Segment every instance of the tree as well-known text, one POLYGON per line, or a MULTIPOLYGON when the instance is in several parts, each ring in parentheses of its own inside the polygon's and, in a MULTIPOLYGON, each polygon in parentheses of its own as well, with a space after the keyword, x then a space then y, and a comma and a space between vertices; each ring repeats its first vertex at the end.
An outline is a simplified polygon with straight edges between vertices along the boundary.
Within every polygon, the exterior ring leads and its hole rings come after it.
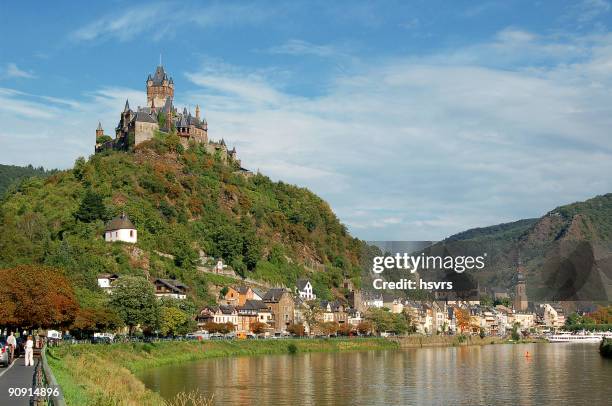
POLYGON ((211 334, 213 334, 218 333, 220 329, 220 325, 214 322, 210 321, 203 326, 204 330, 211 334))
POLYGON ((292 324, 287 327, 287 331, 292 334, 299 337, 303 337, 305 334, 305 328, 303 324, 302 323, 298 323, 296 324, 292 324))
POLYGON ((122 322, 118 315, 111 309, 107 308, 83 308, 78 310, 76 317, 72 325, 72 329, 78 330, 84 333, 89 334, 102 331, 111 331, 115 330, 122 325, 122 322))
POLYGON ((353 331, 353 326, 347 323, 342 323, 344 324, 340 324, 338 330, 338 334, 344 336, 349 336, 354 330, 353 331))
POLYGON ((82 222, 89 223, 98 220, 106 220, 107 216, 106 208, 104 205, 102 197, 98 194, 88 189, 77 210, 74 215, 76 219, 82 222))
POLYGON ((520 339, 520 335, 518 330, 520 326, 520 323, 516 322, 513 325, 512 331, 511 334, 512 340, 517 341, 520 339))
POLYGON ((140 325, 143 327, 155 327, 158 321, 159 310, 157 300, 155 296, 152 284, 146 279, 142 277, 125 276, 118 279, 115 284, 111 298, 111 304, 114 308, 119 316, 128 327, 130 336, 133 334, 134 327, 140 325))
POLYGON ((471 325, 470 316, 470 315, 467 309, 455 308, 454 310, 454 314, 457 321, 456 323, 462 333, 470 330, 471 325))
POLYGON ((160 308, 159 332, 164 336, 172 335, 171 336, 184 334, 188 332, 188 328, 189 315, 177 307, 164 307, 166 306, 160 308))
POLYGON ((268 326, 264 323, 260 322, 255 322, 250 324, 250 330, 255 334, 260 334, 264 333, 267 327, 268 326))
POLYGON ((368 335, 371 333, 372 329, 372 325, 370 321, 361 321, 357 326, 357 330, 360 334, 364 335, 368 335))
POLYGON ((319 324, 318 327, 322 334, 325 335, 331 336, 336 334, 339 328, 339 324, 335 322, 324 322, 319 324))
POLYGON ((303 312, 303 316, 305 321, 309 328, 310 334, 316 328, 319 323, 320 318, 322 313, 322 309, 317 302, 313 300, 314 301, 308 301, 303 312))
POLYGON ((6 326, 26 328, 66 327, 73 321, 76 315, 78 308, 73 289, 70 283, 60 270, 43 266, 31 265, 23 265, 13 268, 0 270, 0 323, 6 326))

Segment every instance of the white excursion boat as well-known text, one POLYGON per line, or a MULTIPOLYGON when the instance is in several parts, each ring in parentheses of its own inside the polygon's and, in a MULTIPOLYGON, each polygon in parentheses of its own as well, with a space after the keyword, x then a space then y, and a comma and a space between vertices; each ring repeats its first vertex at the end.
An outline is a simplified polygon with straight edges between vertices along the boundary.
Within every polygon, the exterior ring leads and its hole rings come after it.
POLYGON ((604 338, 612 338, 612 332, 588 332, 582 331, 574 333, 568 332, 561 332, 547 336, 547 340, 552 343, 553 342, 564 342, 587 343, 598 343, 604 338))

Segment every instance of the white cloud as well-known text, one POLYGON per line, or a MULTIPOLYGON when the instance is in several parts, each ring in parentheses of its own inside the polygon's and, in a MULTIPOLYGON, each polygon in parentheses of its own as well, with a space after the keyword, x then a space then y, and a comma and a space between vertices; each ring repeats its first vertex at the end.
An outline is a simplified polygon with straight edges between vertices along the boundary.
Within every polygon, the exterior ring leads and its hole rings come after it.
POLYGON ((608 136, 612 121, 612 71, 604 69, 611 60, 610 37, 600 36, 572 40, 542 37, 517 29, 501 31, 490 43, 454 51, 455 58, 444 59, 444 54, 417 58, 378 60, 356 74, 338 77, 326 95, 312 98, 290 95, 275 85, 274 79, 258 73, 237 75, 207 68, 187 76, 196 84, 204 87, 187 95, 191 103, 201 100, 206 107, 212 136, 234 140, 245 165, 284 180, 306 185, 322 195, 359 236, 370 239, 437 239, 468 228, 541 215, 556 205, 611 191, 612 181, 603 175, 612 170, 612 142, 608 136), (514 69, 487 66, 488 59, 503 47, 514 49, 514 69), (546 64, 532 64, 532 54, 547 50, 546 64), (565 63, 558 49, 572 48, 571 63, 565 63), (324 177, 318 172, 324 163, 324 177), (523 54, 517 44, 525 45, 523 54))
MULTIPOLYGON (((236 145, 245 166, 282 180, 308 187, 325 198, 358 237, 373 240, 435 240, 468 228, 541 215, 559 204, 582 199, 612 190, 612 141, 609 136, 612 120, 612 36, 560 37, 538 35, 510 27, 494 36, 490 42, 422 57, 369 59, 334 78, 324 95, 306 97, 285 91, 275 70, 252 70, 216 63, 185 73, 194 86, 191 90, 177 89, 177 106, 201 104, 208 120, 210 136, 236 145)), ((145 93, 139 90, 107 88, 87 94, 83 101, 59 100, 0 89, 0 119, 5 124, 0 130, 0 159, 7 162, 68 166, 77 156, 92 153, 95 124, 100 119, 107 130, 113 128, 127 95, 133 106, 144 103, 145 93), (18 152, 29 150, 27 158, 18 152)))
POLYGON ((71 33, 71 38, 76 41, 88 41, 113 38, 123 41, 131 40, 138 35, 145 33, 150 34, 150 38, 157 40, 172 35, 184 25, 193 24, 202 27, 227 26, 242 24, 256 24, 262 22, 272 13, 268 8, 251 5, 220 3, 206 5, 196 4, 161 2, 150 2, 144 6, 135 6, 127 9, 122 8, 115 12, 101 16, 85 25, 80 27, 71 33))
POLYGON ((312 55, 322 57, 327 57, 336 55, 338 53, 336 49, 329 45, 318 45, 310 43, 306 41, 295 39, 291 39, 281 45, 269 48, 268 52, 272 54, 301 55, 312 55))
POLYGON ((582 0, 575 5, 574 9, 577 14, 577 18, 578 22, 583 23, 587 23, 600 16, 609 12, 611 8, 610 2, 603 0, 582 0))
POLYGON ((0 71, 0 77, 9 78, 14 78, 33 79, 37 77, 31 72, 24 70, 20 69, 15 63, 7 63, 3 71, 4 72, 0 71))

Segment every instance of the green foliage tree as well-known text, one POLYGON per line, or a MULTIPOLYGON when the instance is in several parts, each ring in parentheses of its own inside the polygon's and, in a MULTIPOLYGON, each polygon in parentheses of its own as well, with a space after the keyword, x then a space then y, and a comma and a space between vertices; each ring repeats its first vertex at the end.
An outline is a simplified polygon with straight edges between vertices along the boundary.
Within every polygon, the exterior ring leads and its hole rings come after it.
POLYGON ((407 332, 409 328, 408 321, 403 313, 396 314, 392 313, 386 308, 374 308, 369 310, 365 318, 370 321, 375 331, 379 333, 386 332, 391 332, 397 334, 403 334, 407 332))
POLYGON ((142 277, 130 276, 125 276, 118 279, 115 283, 110 303, 129 330, 130 337, 132 335, 135 327, 139 325, 144 328, 148 327, 151 328, 156 326, 159 319, 159 306, 155 296, 152 284, 146 279, 142 277))
POLYGON ((164 336, 172 336, 185 334, 189 331, 188 326, 189 315, 183 311, 176 307, 167 307, 163 306, 160 311, 159 331, 164 336))
POLYGON ((90 223, 97 220, 106 220, 107 216, 107 211, 101 195, 93 191, 88 189, 85 194, 78 209, 75 213, 75 218, 81 222, 90 223))

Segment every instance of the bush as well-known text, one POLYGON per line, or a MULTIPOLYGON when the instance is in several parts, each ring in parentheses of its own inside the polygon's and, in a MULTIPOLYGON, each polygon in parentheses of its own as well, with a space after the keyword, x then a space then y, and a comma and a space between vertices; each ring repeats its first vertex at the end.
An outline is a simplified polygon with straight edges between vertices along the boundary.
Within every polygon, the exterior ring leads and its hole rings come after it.
POLYGON ((605 338, 601 341, 600 346, 600 354, 604 357, 608 358, 612 358, 612 339, 609 339, 605 338))
POLYGON ((296 345, 292 343, 290 344, 289 344, 287 348, 288 348, 288 352, 291 354, 293 354, 297 353, 298 349, 296 345))

